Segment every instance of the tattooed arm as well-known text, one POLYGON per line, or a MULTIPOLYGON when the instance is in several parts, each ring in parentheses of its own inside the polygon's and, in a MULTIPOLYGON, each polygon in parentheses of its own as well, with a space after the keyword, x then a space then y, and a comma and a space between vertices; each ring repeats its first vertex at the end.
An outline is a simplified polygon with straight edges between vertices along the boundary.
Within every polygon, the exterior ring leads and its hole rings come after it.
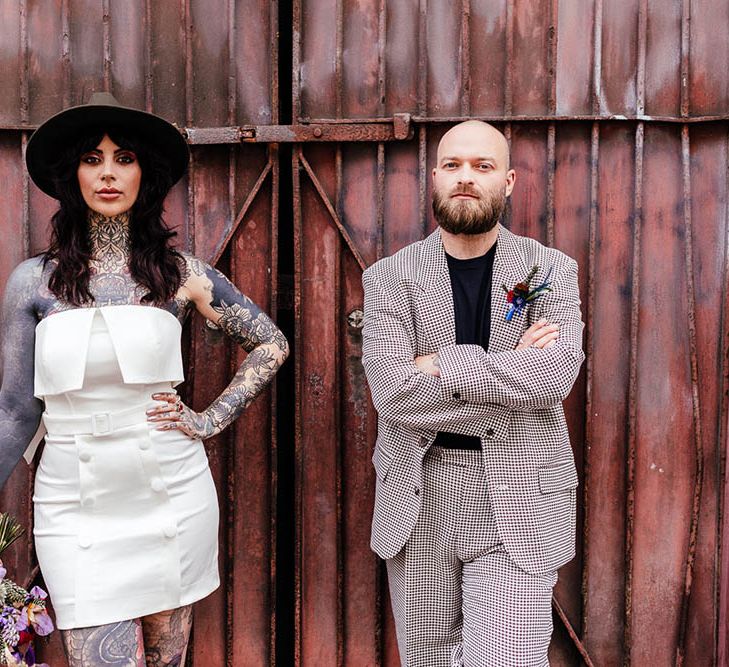
POLYGON ((159 422, 159 429, 179 429, 191 437, 208 438, 219 433, 237 418, 244 409, 256 398, 271 381, 278 369, 288 356, 289 350, 286 338, 270 318, 232 284, 221 272, 194 257, 187 257, 186 272, 177 302, 191 301, 202 315, 239 344, 248 354, 224 392, 204 411, 197 413, 180 403, 175 394, 158 394, 153 397, 169 403, 150 412, 150 421, 159 422))
POLYGON ((34 304, 41 273, 40 260, 34 258, 24 262, 15 269, 7 283, 2 314, 3 336, 3 372, 0 393, 0 487, 2 487, 13 470, 38 427, 42 410, 42 402, 33 397, 35 328, 37 321, 34 304))

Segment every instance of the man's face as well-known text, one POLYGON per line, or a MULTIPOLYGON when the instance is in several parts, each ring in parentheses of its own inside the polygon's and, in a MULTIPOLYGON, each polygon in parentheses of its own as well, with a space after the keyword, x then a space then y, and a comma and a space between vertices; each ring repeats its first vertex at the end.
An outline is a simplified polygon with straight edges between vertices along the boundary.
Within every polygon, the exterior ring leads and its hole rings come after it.
POLYGON ((443 138, 439 147, 437 165, 433 170, 433 209, 435 218, 441 227, 452 234, 480 234, 488 232, 496 225, 504 211, 507 198, 512 192, 515 176, 514 171, 508 168, 508 146, 503 136, 495 129, 484 124, 466 123, 451 129, 443 138))

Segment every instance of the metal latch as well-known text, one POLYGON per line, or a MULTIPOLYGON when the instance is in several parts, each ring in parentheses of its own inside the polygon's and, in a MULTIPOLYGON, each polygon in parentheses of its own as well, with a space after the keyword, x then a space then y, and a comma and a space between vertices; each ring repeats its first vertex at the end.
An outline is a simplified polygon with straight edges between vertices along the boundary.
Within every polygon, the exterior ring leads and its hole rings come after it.
POLYGON ((238 127, 204 128, 185 128, 184 133, 189 143, 195 145, 208 144, 263 143, 343 142, 379 142, 409 140, 413 135, 410 113, 397 113, 390 119, 350 119, 319 121, 289 125, 249 125, 238 127))

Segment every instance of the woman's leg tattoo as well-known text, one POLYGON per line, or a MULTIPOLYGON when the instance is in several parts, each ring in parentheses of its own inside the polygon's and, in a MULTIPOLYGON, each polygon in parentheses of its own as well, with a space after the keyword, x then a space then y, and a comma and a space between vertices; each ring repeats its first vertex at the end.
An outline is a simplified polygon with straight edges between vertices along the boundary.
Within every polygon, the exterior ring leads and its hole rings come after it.
POLYGON ((139 619, 125 621, 94 627, 65 630, 61 632, 64 649, 70 667, 97 667, 101 665, 112 667, 145 667, 142 626, 139 619))
POLYGON ((142 619, 145 644, 146 667, 181 667, 185 664, 185 660, 192 623, 192 605, 147 616, 142 619))

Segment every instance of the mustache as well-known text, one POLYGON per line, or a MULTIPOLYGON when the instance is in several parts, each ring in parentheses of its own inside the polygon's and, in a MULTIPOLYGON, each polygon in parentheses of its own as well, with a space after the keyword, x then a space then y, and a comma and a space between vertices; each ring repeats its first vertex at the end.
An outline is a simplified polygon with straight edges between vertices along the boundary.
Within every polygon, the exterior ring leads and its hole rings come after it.
POLYGON ((467 186, 457 186, 450 192, 450 196, 463 195, 467 195, 480 198, 482 197, 481 193, 476 190, 475 188, 467 186))

